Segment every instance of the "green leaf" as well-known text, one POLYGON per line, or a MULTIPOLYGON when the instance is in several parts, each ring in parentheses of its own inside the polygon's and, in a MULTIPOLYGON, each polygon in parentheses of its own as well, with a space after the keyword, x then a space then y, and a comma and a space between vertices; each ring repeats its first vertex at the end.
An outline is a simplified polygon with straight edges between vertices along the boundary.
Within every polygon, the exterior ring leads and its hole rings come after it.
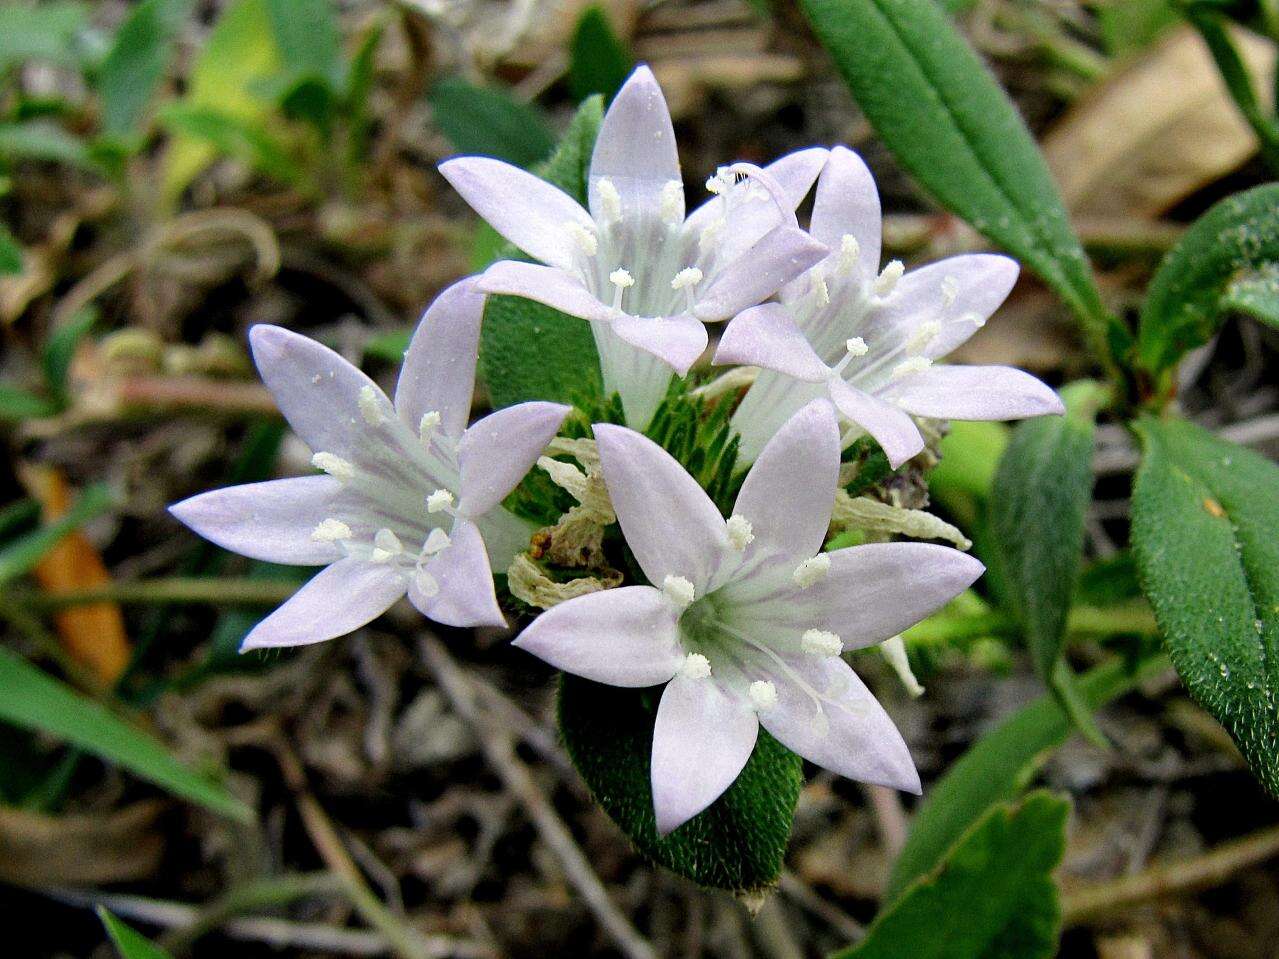
POLYGON ((897 159, 936 199, 1039 274, 1084 321, 1100 328, 1107 318, 1080 243, 1072 231, 1055 185, 1031 136, 1010 100, 934 0, 802 0, 801 4, 819 40, 827 48, 866 116, 897 159))
POLYGON ((1222 440, 1186 421, 1144 418, 1135 425, 1144 451, 1135 482, 1132 510, 1132 539, 1143 588, 1153 608, 1174 665, 1193 698, 1225 726, 1265 788, 1279 798, 1279 755, 1274 748, 1279 732, 1279 500, 1279 467, 1256 453, 1222 440))
POLYGON ((78 66, 81 59, 76 37, 87 25, 87 8, 83 3, 75 2, 13 3, 0 4, 0 75, 9 68, 30 60, 37 60, 61 66, 78 66))
MULTIPOLYGON (((1066 619, 1080 574, 1086 512, 1093 484, 1092 462, 1095 401, 1079 403, 1067 415, 1040 417, 1024 421, 1014 429, 1011 442, 999 462, 988 512, 1001 574, 1007 586, 1013 611, 1025 636, 1038 676, 1050 686, 1062 654, 1066 619)), ((1095 393, 1097 384, 1081 383, 1075 390, 1095 393)))
POLYGON ((98 484, 85 489, 71 508, 59 519, 5 545, 0 551, 0 586, 30 571, 55 544, 73 530, 106 511, 112 503, 110 489, 104 484, 98 484))
MULTIPOLYGON (((602 389, 598 357, 589 323, 531 301, 509 296, 490 296, 487 300, 481 338, 479 368, 495 409, 534 399, 568 402, 587 402, 600 396, 602 389)), ((603 113, 602 99, 594 96, 582 104, 552 157, 533 171, 585 204, 586 173, 603 113)), ((509 256, 520 255, 508 246, 509 256)))
POLYGON ((1149 46, 1166 30, 1179 22, 1178 14, 1169 0, 1121 0, 1100 4, 1094 8, 1104 45, 1111 56, 1121 57, 1133 54, 1149 46))
POLYGON ((1187 351, 1207 342, 1221 325, 1223 296, 1236 279, 1262 270, 1279 261, 1279 184, 1267 184, 1233 195, 1213 206, 1189 228, 1178 244, 1168 253, 1150 284, 1141 311, 1136 349, 1141 366, 1157 378, 1172 368, 1187 351))
POLYGON ((1055 954, 1060 923, 1060 907, 1052 873, 1064 853, 1069 801, 1039 790, 1017 805, 994 808, 962 838, 935 873, 917 881, 876 918, 862 943, 836 955, 842 959, 1046 959, 1055 954))
POLYGON ((593 94, 599 94, 609 101, 620 88, 634 67, 634 61, 626 47, 614 31, 604 10, 597 6, 591 6, 584 11, 579 19, 570 44, 569 88, 574 98, 580 102, 593 94))
POLYGON ((560 728, 567 750, 595 799, 647 859, 703 886, 735 890, 758 890, 777 882, 802 781, 802 761, 761 729, 755 750, 735 783, 706 810, 663 839, 656 834, 650 776, 652 734, 660 688, 638 690, 609 687, 565 674, 560 685, 559 708, 560 728))
POLYGON ((170 954, 147 939, 117 918, 104 907, 99 906, 97 910, 98 915, 104 926, 111 941, 119 952, 121 959, 171 959, 170 954))
POLYGON ((0 222, 0 276, 21 274, 23 267, 23 252, 21 246, 5 224, 0 222))
POLYGON ((275 42, 287 71, 299 75, 308 74, 323 79, 334 92, 345 86, 344 66, 341 53, 341 38, 335 6, 332 0, 267 0, 267 9, 275 42))
POLYGON ((121 137, 138 132, 148 106, 173 59, 175 43, 182 24, 192 9, 193 0, 144 0, 133 9, 116 34, 112 45, 100 67, 95 85, 102 100, 102 125, 105 133, 121 137))
POLYGON ((556 147, 555 138, 540 111, 531 105, 515 99, 509 92, 493 87, 480 87, 459 77, 441 79, 433 89, 430 96, 435 124, 459 152, 495 157, 522 167, 528 167, 546 159, 556 147))
POLYGON ((219 154, 240 159, 259 172, 285 183, 298 184, 304 180, 304 171, 290 155, 287 147, 267 131, 265 126, 213 108, 174 105, 163 111, 162 120, 167 127, 182 136, 209 144, 219 154))
POLYGON ((1220 310, 1239 312, 1275 328, 1279 328, 1279 263, 1267 263, 1255 272, 1241 275, 1227 285, 1219 302, 1220 310))
POLYGON ((252 821, 253 812, 223 787, 196 773, 173 758, 162 743, 119 718, 100 704, 85 698, 63 683, 49 676, 11 651, 0 647, 0 687, 5 691, 0 700, 0 720, 26 729, 44 732, 101 757, 170 792, 213 811, 243 822, 252 821))
POLYGON ((100 172, 100 168, 84 141, 69 132, 52 121, 37 119, 19 122, 0 124, 0 161, 29 160, 58 163, 93 172, 100 172))
POLYGON ((41 352, 41 364, 47 387, 60 406, 65 406, 68 398, 67 389, 68 373, 79 343, 91 329, 97 318, 97 309, 91 306, 81 310, 67 322, 52 332, 41 352))
POLYGON ((18 422, 29 419, 40 418, 55 415, 59 410, 59 405, 46 398, 16 387, 0 384, 0 422, 18 422))
MULTIPOLYGON (((1065 742, 1072 729, 1069 718, 1054 698, 1044 697, 1019 710, 980 738, 925 794, 926 798, 915 815, 906 842, 892 868, 885 895, 886 903, 898 899, 909 885, 936 868, 961 836, 996 805, 1016 799, 1055 749, 1065 742)), ((1134 668, 1119 660, 1095 668, 1078 679, 1077 689, 1089 709, 1094 710, 1132 688, 1141 678, 1167 666, 1161 657, 1154 657, 1134 668)))

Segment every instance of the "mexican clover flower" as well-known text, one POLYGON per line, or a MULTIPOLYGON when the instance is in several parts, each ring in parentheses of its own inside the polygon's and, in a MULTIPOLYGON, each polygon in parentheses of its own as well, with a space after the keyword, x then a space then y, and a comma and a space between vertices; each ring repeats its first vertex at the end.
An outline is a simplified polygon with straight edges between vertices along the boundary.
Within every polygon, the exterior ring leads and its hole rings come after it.
POLYGON ((820 552, 828 529, 839 471, 839 432, 833 408, 822 399, 805 405, 769 442, 750 471, 727 522, 695 480, 663 449, 625 426, 594 426, 606 485, 627 543, 652 586, 638 585, 596 592, 553 606, 524 631, 515 644, 568 672, 602 683, 632 688, 665 684, 656 715, 650 772, 658 831, 667 834, 707 807, 736 779, 753 750, 760 725, 790 749, 820 765, 851 778, 918 792, 920 782, 907 748, 889 717, 839 654, 886 640, 938 608, 971 584, 984 569, 977 560, 947 547, 921 543, 884 543, 820 552))
POLYGON ((735 413, 732 423, 741 437, 741 462, 751 462, 786 418, 815 397, 826 395, 853 426, 845 440, 866 432, 879 442, 894 468, 921 451, 925 443, 911 415, 955 420, 1005 420, 1063 412, 1057 394, 1029 374, 1004 366, 933 366, 934 362, 957 348, 980 328, 1010 293, 1019 271, 1016 262, 1002 255, 978 254, 951 257, 907 273, 896 259, 880 270, 880 203, 871 173, 853 151, 836 146, 818 180, 810 232, 832 251, 825 259, 782 290, 779 301, 745 311, 728 326, 713 361, 763 367, 735 413))
POLYGON ((451 286, 430 306, 408 347, 393 404, 374 382, 336 353, 310 339, 276 326, 257 325, 249 333, 255 362, 289 424, 315 452, 311 462, 327 474, 241 485, 199 495, 170 507, 174 515, 192 529, 226 549, 268 562, 327 567, 246 636, 242 649, 309 644, 348 633, 371 621, 404 595, 428 618, 452 626, 504 625, 496 599, 490 562, 504 570, 516 553, 526 547, 531 527, 498 505, 530 469, 569 411, 565 406, 543 402, 525 403, 498 411, 467 428, 474 381, 483 298, 470 279, 451 286))
POLYGON ((827 251, 798 227, 794 213, 825 162, 828 151, 818 148, 795 152, 764 169, 743 162, 724 168, 707 183, 716 196, 686 218, 684 192, 671 119, 662 93, 648 67, 639 67, 617 94, 600 127, 588 172, 588 211, 560 189, 521 169, 489 157, 460 157, 445 162, 439 169, 465 200, 504 237, 544 265, 504 260, 490 267, 479 282, 482 291, 526 297, 590 321, 600 358, 605 391, 620 394, 628 425, 641 430, 649 423, 675 371, 684 375, 708 344, 704 321, 723 321, 763 301, 824 256, 827 251))

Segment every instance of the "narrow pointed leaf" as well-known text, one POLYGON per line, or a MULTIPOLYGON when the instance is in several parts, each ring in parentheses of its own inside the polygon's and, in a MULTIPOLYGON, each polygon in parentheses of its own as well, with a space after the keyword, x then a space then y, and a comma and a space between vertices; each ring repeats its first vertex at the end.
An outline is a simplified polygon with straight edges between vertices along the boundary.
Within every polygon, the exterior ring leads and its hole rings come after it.
POLYGON ((111 941, 118 951, 121 959, 171 959, 170 954, 124 923, 103 907, 99 907, 97 911, 111 941))

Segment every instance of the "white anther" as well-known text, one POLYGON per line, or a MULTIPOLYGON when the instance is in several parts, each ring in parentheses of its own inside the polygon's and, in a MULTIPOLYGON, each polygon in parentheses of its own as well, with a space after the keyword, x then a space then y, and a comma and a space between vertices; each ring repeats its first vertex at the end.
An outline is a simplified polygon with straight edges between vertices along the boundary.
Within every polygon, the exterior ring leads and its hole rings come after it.
POLYGON ((348 461, 328 452, 316 452, 311 459, 312 465, 339 480, 345 482, 352 480, 356 474, 356 470, 353 464, 348 461))
POLYGON ((311 539, 317 542, 323 542, 332 543, 350 539, 354 536, 351 528, 345 523, 335 518, 327 518, 317 525, 311 533, 311 539))
POLYGON ((614 222, 620 219, 622 214, 622 204, 620 194, 613 182, 606 177, 602 177, 595 183, 604 216, 609 222, 614 222))
POLYGON ((724 186, 718 176, 714 174, 709 176, 705 183, 705 189, 712 194, 718 195, 724 192, 724 186))
POLYGON ((361 388, 358 397, 357 404, 362 417, 371 426, 380 426, 386 418, 382 404, 376 388, 370 385, 366 385, 361 388))
POLYGON ((828 306, 831 302, 831 297, 827 280, 821 273, 815 271, 811 276, 810 289, 816 296, 819 302, 823 306, 828 306))
POLYGON ((854 337, 847 340, 845 344, 848 354, 854 357, 858 357, 865 356, 870 350, 862 337, 854 337))
POLYGON ((670 285, 673 290, 678 290, 692 287, 701 282, 703 278, 703 273, 698 267, 688 267, 679 271, 671 281, 670 285))
POLYGON ((842 641, 838 635, 830 631, 815 629, 809 629, 802 634, 801 641, 801 646, 804 652, 812 656, 821 658, 837 656, 842 652, 842 641))
POLYGON ((917 353, 923 350, 941 331, 942 327, 941 323, 935 320, 930 320, 920 324, 907 341, 906 348, 908 353, 917 353))
POLYGON ((565 227, 583 253, 589 257, 595 256, 598 250, 598 240, 596 235, 589 229, 577 222, 567 222, 565 227))
POLYGON ((924 371, 930 368, 933 360, 922 356, 915 356, 896 365, 893 369, 891 375, 892 379, 898 379, 924 371))
POLYGON ((415 571, 414 580, 417 590, 423 597, 430 598, 436 596, 440 590, 439 584, 435 577, 423 568, 419 567, 415 571))
POLYGON ((711 674, 711 666, 707 657, 699 653, 689 653, 680 667, 680 673, 683 677, 694 680, 707 679, 711 674))
POLYGON ((727 530, 730 543, 733 549, 739 552, 744 551, 755 538, 752 525, 744 516, 734 515, 727 520, 727 530))
POLYGON ((662 585, 662 591, 674 604, 682 608, 691 604, 695 597, 695 588, 692 582, 682 576, 667 574, 664 579, 662 585))
POLYGON ((844 234, 841 238, 840 253, 838 263, 838 269, 843 273, 850 273, 856 265, 860 255, 860 246, 856 237, 850 234, 844 234))
POLYGON ((946 308, 953 305, 958 295, 960 287, 957 278, 951 275, 946 275, 941 282, 942 306, 946 308))
POLYGON ((375 563, 388 563, 404 552, 402 543, 393 531, 388 528, 382 528, 377 531, 374 538, 374 547, 371 554, 371 561, 375 563))
POLYGON ((424 413, 419 421, 418 430, 420 439, 423 444, 429 444, 435 432, 442 422, 442 417, 439 411, 431 410, 424 413))
POLYGON ((766 710, 775 706, 778 699, 776 687, 771 681, 758 680, 751 683, 748 691, 753 704, 757 710, 766 710))
POLYGON ((986 322, 986 317, 974 312, 966 313, 961 319, 961 322, 966 322, 970 323, 979 329, 984 326, 986 322))
POLYGON ((668 180, 663 185, 660 197, 660 216, 667 224, 675 226, 683 223, 683 183, 678 180, 668 180))
POLYGON ((625 268, 618 268, 609 274, 609 279, 612 284, 620 289, 625 289, 634 285, 635 281, 632 275, 625 268))
POLYGON ((431 557, 441 552, 451 545, 451 540, 448 534, 442 528, 435 528, 429 533, 421 551, 421 555, 425 557, 431 557))
POLYGON ((707 180, 706 189, 713 194, 720 195, 724 194, 736 184, 737 177, 729 166, 722 166, 717 169, 716 173, 707 180))
POLYGON ((829 555, 822 553, 803 561, 794 570, 792 576, 795 583, 802 589, 806 589, 820 581, 829 573, 831 566, 831 560, 829 555))
POLYGON ((438 489, 428 495, 426 502, 428 513, 436 513, 449 510, 454 505, 454 497, 452 493, 445 489, 438 489))
POLYGON ((890 295, 905 272, 904 264, 899 260, 892 260, 887 264, 876 278, 873 284, 873 290, 876 295, 883 297, 890 295))

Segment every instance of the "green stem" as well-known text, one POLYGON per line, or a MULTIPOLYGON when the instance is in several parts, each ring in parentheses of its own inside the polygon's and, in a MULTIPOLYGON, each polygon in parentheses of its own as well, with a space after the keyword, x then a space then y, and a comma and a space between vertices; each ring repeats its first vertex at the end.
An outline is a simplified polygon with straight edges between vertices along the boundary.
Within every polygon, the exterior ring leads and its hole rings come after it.
POLYGON ((17 604, 42 611, 101 602, 137 604, 190 603, 197 604, 267 606, 278 604, 289 598, 300 586, 294 580, 276 579, 173 577, 147 580, 115 582, 94 588, 53 593, 14 588, 8 591, 8 598, 17 604))
MULTIPOLYGON (((942 615, 925 621, 907 630, 903 635, 907 642, 918 645, 955 645, 992 636, 1013 637, 1020 634, 1019 626, 1010 614, 994 610, 964 615, 942 615)), ((1152 611, 1143 601, 1107 607, 1075 606, 1068 615, 1066 631, 1073 635, 1106 636, 1118 634, 1157 635, 1158 631, 1152 611)))

